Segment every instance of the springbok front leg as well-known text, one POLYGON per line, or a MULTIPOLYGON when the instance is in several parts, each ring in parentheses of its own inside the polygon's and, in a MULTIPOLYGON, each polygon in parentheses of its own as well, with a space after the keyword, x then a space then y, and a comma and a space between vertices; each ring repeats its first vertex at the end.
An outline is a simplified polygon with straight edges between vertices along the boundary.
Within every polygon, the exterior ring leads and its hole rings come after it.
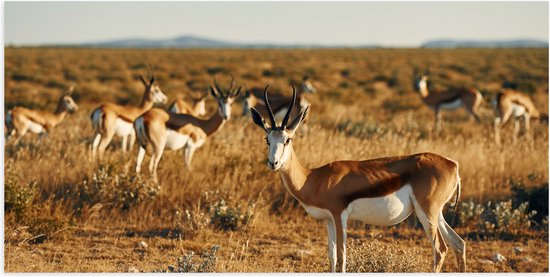
POLYGON ((328 255, 330 264, 330 268, 331 272, 336 272, 336 263, 337 259, 336 248, 336 229, 334 221, 332 217, 326 219, 327 228, 328 236, 328 255))
MULTIPOLYGON (((341 214, 333 214, 334 221, 336 232, 336 254, 337 258, 336 267, 336 272, 340 272, 345 273, 346 255, 346 247, 345 243, 347 231, 344 227, 348 224, 343 223, 341 214)), ((347 221, 347 216, 346 219, 347 221)))

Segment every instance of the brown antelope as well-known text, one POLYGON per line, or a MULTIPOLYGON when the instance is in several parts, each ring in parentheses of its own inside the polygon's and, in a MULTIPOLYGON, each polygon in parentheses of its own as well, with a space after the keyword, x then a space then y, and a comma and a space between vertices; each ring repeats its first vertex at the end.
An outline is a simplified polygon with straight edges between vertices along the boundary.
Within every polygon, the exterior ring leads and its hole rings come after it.
POLYGON ((230 87, 224 90, 220 89, 214 77, 214 87, 210 87, 210 91, 213 97, 217 100, 218 110, 207 119, 201 119, 189 114, 169 114, 162 110, 158 109, 152 109, 136 119, 134 126, 140 146, 136 163, 136 172, 140 173, 141 165, 146 153, 146 147, 149 142, 152 146, 153 152, 149 166, 149 170, 155 179, 157 175, 157 168, 163 153, 164 149, 176 150, 184 148, 185 161, 185 165, 190 168, 193 155, 195 151, 205 143, 206 139, 221 129, 231 115, 231 106, 240 91, 241 87, 234 88, 234 81, 232 81, 230 87))
POLYGON ((513 90, 503 90, 496 95, 495 99, 493 99, 492 104, 495 109, 496 117, 494 123, 495 138, 497 145, 501 145, 500 130, 512 115, 514 119, 514 126, 513 141, 516 141, 520 126, 519 119, 522 116, 524 120, 524 127, 526 132, 530 132, 530 119, 533 118, 539 119, 543 121, 548 121, 548 115, 540 113, 534 105, 532 101, 528 96, 513 90))
POLYGON ((41 138, 65 119, 67 112, 73 112, 77 110, 78 106, 72 98, 73 87, 70 87, 66 94, 60 97, 56 109, 53 113, 46 111, 28 109, 24 107, 17 106, 7 112, 5 119, 5 125, 7 128, 7 133, 6 142, 10 137, 15 136, 15 143, 18 143, 21 138, 29 131, 33 133, 39 134, 41 138))
MULTIPOLYGON (((265 131, 268 150, 268 168, 279 171, 284 185, 291 195, 299 201, 309 215, 326 221, 328 232, 328 253, 331 271, 345 271, 346 257, 346 233, 348 219, 360 220, 368 224, 383 226, 394 225, 402 221, 414 212, 423 226, 426 234, 432 245, 434 257, 434 271, 440 271, 449 246, 455 251, 458 264, 461 270, 465 270, 465 243, 445 221, 442 210, 444 206, 453 196, 455 191, 457 195, 455 205, 459 205, 460 183, 458 164, 450 159, 431 153, 423 153, 406 156, 390 157, 359 161, 336 161, 314 169, 303 167, 293 149, 293 137, 300 124, 307 116, 310 107, 305 108, 289 124, 290 114, 286 113, 281 125, 277 126, 275 118, 268 103, 267 86, 263 96, 269 112, 269 125, 255 108, 251 109, 253 121, 265 131)), ((287 110, 292 110, 293 101, 287 110)), ((293 91, 293 99, 297 95, 293 91)))
POLYGON ((197 117, 204 116, 206 113, 206 106, 205 104, 208 93, 204 93, 201 97, 195 98, 197 97, 191 97, 190 104, 182 99, 178 99, 173 102, 169 107, 169 112, 179 114, 190 114, 197 117))
POLYGON ((435 114, 435 130, 440 130, 441 126, 441 117, 440 110, 444 109, 453 110, 463 106, 479 123, 480 119, 478 112, 479 107, 482 102, 482 94, 475 88, 462 87, 449 89, 441 92, 428 92, 428 78, 427 74, 425 74, 415 79, 415 88, 420 94, 424 103, 434 110, 435 114))
POLYGON ((146 81, 140 74, 140 78, 145 87, 143 97, 139 106, 121 106, 111 102, 103 104, 94 110, 91 115, 92 124, 94 129, 94 135, 92 147, 92 157, 94 157, 99 149, 100 159, 115 134, 122 138, 122 150, 124 153, 127 149, 131 149, 135 140, 135 134, 133 126, 134 120, 139 116, 152 108, 155 103, 165 103, 167 98, 155 82, 155 75, 151 76, 150 81, 146 81), (129 136, 130 138, 129 148, 127 142, 129 136))

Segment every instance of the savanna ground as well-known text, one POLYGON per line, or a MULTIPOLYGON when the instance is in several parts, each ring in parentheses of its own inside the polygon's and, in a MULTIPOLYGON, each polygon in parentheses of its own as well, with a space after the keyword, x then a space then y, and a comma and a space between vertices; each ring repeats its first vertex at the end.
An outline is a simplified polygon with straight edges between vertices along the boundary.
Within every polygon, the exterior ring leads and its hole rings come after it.
MULTIPOLYGON (((489 102, 503 85, 512 86, 531 96, 541 111, 548 112, 548 50, 514 49, 442 50, 403 49, 321 50, 167 50, 21 49, 5 48, 5 109, 18 105, 53 110, 59 96, 71 85, 75 86, 74 97, 81 107, 39 143, 33 134, 16 146, 8 144, 5 149, 5 271, 10 272, 46 272, 205 271, 228 272, 324 272, 329 270, 325 224, 308 216, 286 191, 278 174, 267 169, 264 134, 249 118, 241 116, 242 102, 235 103, 230 121, 195 154, 192 171, 184 169, 182 152, 166 152, 160 164, 158 185, 152 182, 147 173, 137 177, 133 172, 137 148, 125 155, 121 153, 119 138, 112 143, 104 161, 99 164, 88 161, 92 131, 89 114, 102 100, 137 105, 144 90, 137 74, 146 74, 146 62, 153 68, 162 89, 170 99, 206 92, 214 74, 231 73, 247 88, 269 84, 274 91, 290 94, 288 82, 297 83, 305 73, 310 76, 319 93, 305 96, 312 103, 307 131, 302 130, 294 141, 294 147, 303 164, 312 168, 340 159, 365 159, 430 151, 459 161, 462 181, 460 216, 453 228, 467 241, 468 272, 548 271, 548 128, 544 124, 532 123, 533 140, 524 135, 514 144, 511 139, 512 122, 503 129, 504 145, 497 148, 492 132, 493 112, 489 102), (461 85, 473 85, 484 94, 481 123, 477 124, 462 110, 445 113, 442 132, 432 133, 433 114, 412 89, 413 69, 417 67, 430 69, 432 90, 461 85), (497 253, 507 259, 495 259, 497 253)), ((348 271, 430 271, 433 259, 431 247, 417 221, 412 217, 398 226, 378 228, 351 221, 348 242, 348 271)), ((453 254, 449 253, 444 271, 456 271, 453 254)), ((208 101, 208 115, 217 110, 211 97, 208 101)), ((454 217, 451 206, 445 214, 449 222, 454 217)))

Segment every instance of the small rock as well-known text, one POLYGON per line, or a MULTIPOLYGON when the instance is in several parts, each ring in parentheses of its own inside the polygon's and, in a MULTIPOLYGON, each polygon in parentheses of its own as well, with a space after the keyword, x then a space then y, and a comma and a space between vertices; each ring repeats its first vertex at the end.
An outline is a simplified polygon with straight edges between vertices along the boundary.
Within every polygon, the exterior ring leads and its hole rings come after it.
POLYGON ((168 269, 170 272, 174 272, 175 268, 174 266, 170 265, 168 265, 168 269))
POLYGON ((522 259, 522 262, 533 262, 533 260, 531 258, 527 257, 526 257, 522 259))
POLYGON ((514 250, 515 254, 519 255, 519 254, 523 252, 523 248, 522 248, 518 246, 514 247, 514 250))
POLYGON ((142 241, 140 241, 138 245, 140 247, 144 249, 147 249, 148 248, 148 244, 146 242, 142 241))
POLYGON ((139 273, 139 270, 133 266, 129 266, 128 271, 130 273, 139 273))
POLYGON ((493 256, 493 261, 498 263, 503 262, 507 260, 506 257, 499 253, 498 253, 493 256))

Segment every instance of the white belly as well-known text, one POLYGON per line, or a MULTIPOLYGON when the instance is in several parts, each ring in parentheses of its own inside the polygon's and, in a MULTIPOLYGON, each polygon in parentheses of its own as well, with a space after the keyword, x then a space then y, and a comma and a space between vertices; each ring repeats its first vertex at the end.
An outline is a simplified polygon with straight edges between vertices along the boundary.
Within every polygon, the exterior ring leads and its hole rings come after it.
POLYGON ((313 206, 308 206, 302 203, 302 205, 308 214, 313 217, 319 219, 325 219, 330 218, 332 217, 331 213, 328 210, 320 208, 313 206))
POLYGON ((526 110, 523 106, 514 104, 512 104, 512 110, 513 114, 515 117, 519 117, 525 114, 526 110))
POLYGON ((456 109, 462 106, 462 100, 459 98, 455 100, 454 101, 445 103, 440 105, 440 108, 443 109, 451 110, 456 109))
POLYGON ((120 137, 124 137, 130 135, 134 130, 132 123, 127 122, 119 118, 117 118, 115 124, 115 134, 120 137))
POLYGON ((167 138, 166 140, 165 149, 176 150, 180 149, 185 146, 190 138, 189 136, 182 134, 170 129, 167 129, 167 133, 166 134, 167 138))
POLYGON ((32 133, 39 134, 43 132, 44 132, 44 130, 43 126, 30 120, 27 121, 28 126, 28 130, 32 132, 32 133))
POLYGON ((412 189, 409 184, 405 186, 393 193, 383 197, 369 198, 363 198, 353 201, 344 212, 352 219, 359 220, 369 225, 386 226, 394 225, 406 219, 414 210, 411 199, 412 189))

